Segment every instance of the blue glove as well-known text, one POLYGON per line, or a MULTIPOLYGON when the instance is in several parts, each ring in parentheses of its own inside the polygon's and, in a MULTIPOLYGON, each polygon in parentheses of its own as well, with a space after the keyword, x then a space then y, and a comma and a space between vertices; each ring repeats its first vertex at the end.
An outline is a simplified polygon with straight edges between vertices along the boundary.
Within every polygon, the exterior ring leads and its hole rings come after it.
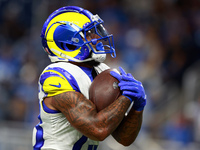
POLYGON ((119 82, 118 87, 119 85, 121 92, 122 90, 122 95, 126 96, 131 102, 134 101, 133 108, 138 111, 142 111, 144 108, 146 104, 146 97, 144 89, 141 82, 136 80, 129 72, 128 74, 120 67, 119 66, 120 72, 121 74, 116 73, 118 72, 112 71, 110 73, 111 75, 117 79, 118 79, 119 82))

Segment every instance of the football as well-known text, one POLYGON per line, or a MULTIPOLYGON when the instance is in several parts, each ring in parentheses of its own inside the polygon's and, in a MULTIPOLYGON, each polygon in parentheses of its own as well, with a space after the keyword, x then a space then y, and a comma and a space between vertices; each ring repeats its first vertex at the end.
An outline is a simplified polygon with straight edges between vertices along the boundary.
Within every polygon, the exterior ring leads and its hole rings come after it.
POLYGON ((113 102, 121 95, 120 90, 118 86, 119 81, 117 79, 110 75, 110 71, 116 71, 113 69, 107 69, 96 76, 93 81, 90 87, 89 92, 89 99, 96 105, 98 113, 100 111, 111 104, 113 102))

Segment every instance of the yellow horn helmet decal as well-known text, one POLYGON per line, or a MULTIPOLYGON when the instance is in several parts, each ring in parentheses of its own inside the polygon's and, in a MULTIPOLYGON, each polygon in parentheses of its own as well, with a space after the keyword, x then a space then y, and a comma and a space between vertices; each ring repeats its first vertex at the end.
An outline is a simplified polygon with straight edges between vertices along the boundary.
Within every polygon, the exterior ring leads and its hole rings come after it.
MULTIPOLYGON (((46 37, 47 41, 47 44, 50 49, 52 48, 57 50, 66 55, 71 56, 69 57, 74 57, 78 55, 81 49, 80 47, 79 49, 72 51, 65 51, 59 48, 56 44, 53 39, 55 29, 61 24, 54 24, 52 27, 51 25, 56 22, 63 21, 68 21, 72 23, 73 23, 81 28, 83 28, 83 25, 88 22, 91 22, 86 16, 75 12, 67 12, 65 13, 60 14, 52 19, 48 25, 45 32, 46 37), (48 30, 48 35, 47 33, 48 30), (49 28, 50 26, 50 30, 49 28)), ((59 55, 57 54, 53 52, 55 55, 59 55)))

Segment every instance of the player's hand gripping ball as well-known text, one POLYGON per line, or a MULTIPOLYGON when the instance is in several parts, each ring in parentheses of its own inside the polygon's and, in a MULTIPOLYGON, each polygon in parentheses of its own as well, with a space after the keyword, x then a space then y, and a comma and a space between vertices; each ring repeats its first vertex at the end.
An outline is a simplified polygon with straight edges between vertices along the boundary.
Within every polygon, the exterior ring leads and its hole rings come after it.
POLYGON ((117 73, 113 71, 110 72, 112 76, 116 78, 119 82, 118 87, 119 85, 121 92, 122 90, 122 95, 126 96, 132 102, 134 102, 133 107, 134 109, 138 111, 142 111, 144 108, 146 104, 146 96, 145 91, 141 82, 137 80, 129 73, 128 74, 120 67, 119 66, 120 72, 120 74, 117 73))
POLYGON ((111 104, 113 102, 121 95, 120 90, 118 86, 119 81, 114 77, 110 74, 110 71, 115 71, 112 69, 107 69, 96 76, 91 85, 89 91, 89 99, 96 105, 98 113, 100 111, 111 104))

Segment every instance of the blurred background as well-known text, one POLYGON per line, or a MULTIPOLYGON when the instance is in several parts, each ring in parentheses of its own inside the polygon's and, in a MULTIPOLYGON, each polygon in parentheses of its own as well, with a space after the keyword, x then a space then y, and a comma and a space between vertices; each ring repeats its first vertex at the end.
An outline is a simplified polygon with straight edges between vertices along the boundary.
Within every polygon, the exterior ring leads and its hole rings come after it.
POLYGON ((115 60, 108 56, 106 63, 114 68, 121 66, 128 72, 131 72, 135 78, 142 81, 145 88, 148 99, 144 114, 143 125, 140 133, 136 141, 130 146, 125 148, 115 143, 111 136, 98 148, 101 150, 200 150, 200 40, 200 0, 85 0, 0 0, 0 150, 31 150, 32 127, 38 123, 37 117, 39 113, 38 106, 38 97, 37 81, 41 71, 51 62, 42 48, 40 34, 43 24, 49 15, 55 10, 63 6, 70 5, 74 5, 82 7, 89 10, 94 14, 98 14, 105 22, 105 26, 109 32, 113 34, 117 53, 115 60))

